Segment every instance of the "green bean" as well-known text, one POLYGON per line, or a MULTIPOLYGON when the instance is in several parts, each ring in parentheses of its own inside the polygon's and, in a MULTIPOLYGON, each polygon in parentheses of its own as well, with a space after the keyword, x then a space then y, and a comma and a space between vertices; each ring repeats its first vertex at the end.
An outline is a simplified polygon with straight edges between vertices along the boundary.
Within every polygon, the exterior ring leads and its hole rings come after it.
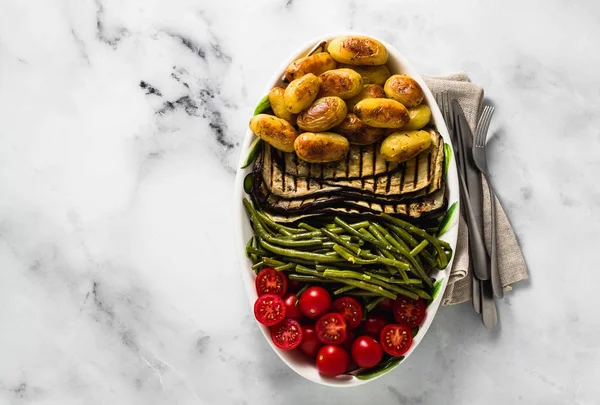
POLYGON ((256 212, 260 219, 265 223, 275 229, 280 230, 284 230, 290 233, 291 234, 295 234, 302 233, 304 232, 300 229, 289 227, 279 224, 274 221, 268 216, 262 212, 258 210, 256 210, 256 212))
POLYGON ((350 291, 352 292, 348 292, 347 295, 359 297, 375 297, 382 296, 381 294, 367 291, 350 291))
POLYGON ((253 254, 261 256, 268 254, 268 252, 264 250, 258 248, 252 247, 247 247, 246 250, 247 251, 249 255, 253 254))
POLYGON ((317 276, 300 274, 290 273, 288 276, 289 279, 292 280, 310 283, 316 283, 314 284, 323 283, 328 283, 332 282, 331 280, 327 280, 317 276))
POLYGON ((263 256, 262 260, 265 265, 272 267, 277 267, 286 265, 286 263, 275 259, 274 258, 264 257, 263 256))
POLYGON ((311 232, 307 232, 293 235, 291 238, 293 240, 309 239, 316 238, 322 236, 321 232, 317 231, 313 231, 311 232))
POLYGON ((249 248, 250 248, 254 247, 252 246, 254 238, 255 237, 251 237, 248 241, 246 245, 245 251, 247 259, 248 258, 250 258, 250 253, 249 248))
POLYGON ((323 273, 316 270, 301 265, 297 265, 295 268, 295 272, 302 274, 315 276, 319 277, 323 277, 323 273))
POLYGON ((319 240, 304 240, 296 241, 283 238, 278 238, 271 235, 265 228, 261 222, 254 208, 248 200, 244 197, 243 202, 250 216, 250 218, 259 237, 273 244, 280 245, 278 246, 293 247, 319 246, 323 243, 319 240))
POLYGON ((312 262, 327 263, 336 263, 343 262, 346 260, 342 257, 323 254, 317 254, 310 252, 301 251, 282 247, 271 244, 259 237, 259 242, 262 247, 267 250, 280 256, 296 258, 312 262))
POLYGON ((342 262, 344 263, 328 263, 327 266, 318 264, 315 265, 315 268, 319 271, 323 271, 330 268, 342 267, 348 269, 361 270, 362 266, 358 264, 353 264, 346 262, 342 262))
POLYGON ((345 222, 338 217, 334 217, 334 222, 337 224, 347 232, 351 235, 355 236, 368 242, 373 243, 377 243, 377 240, 373 238, 368 238, 355 229, 345 222))
POLYGON ((369 312, 371 311, 385 299, 387 299, 384 297, 377 297, 370 301, 365 307, 366 311, 369 312))
POLYGON ((388 221, 393 223, 423 238, 428 240, 434 247, 438 253, 438 257, 440 261, 440 268, 445 268, 448 262, 441 245, 440 244, 438 239, 433 237, 426 232, 419 228, 407 222, 397 218, 395 218, 387 214, 383 213, 381 217, 388 221))
POLYGON ((410 255, 413 257, 417 256, 429 243, 427 240, 422 240, 415 248, 410 251, 410 255))
POLYGON ((274 269, 279 272, 279 271, 290 270, 295 268, 296 264, 294 263, 287 263, 287 264, 280 266, 275 267, 274 269))
POLYGON ((392 285, 383 281, 373 278, 367 274, 352 271, 342 270, 328 269, 322 275, 327 278, 342 279, 352 279, 366 281, 371 284, 373 284, 381 287, 392 292, 402 294, 415 299, 419 297, 414 293, 396 285, 392 285))
POLYGON ((337 243, 342 246, 349 250, 353 253, 357 255, 360 255, 361 250, 359 246, 352 243, 344 240, 339 236, 335 234, 324 228, 321 228, 321 232, 323 233, 335 243, 337 243))
POLYGON ((380 262, 376 259, 363 259, 355 256, 349 251, 340 245, 333 245, 333 250, 349 262, 355 264, 366 264, 364 265, 372 264, 376 264, 380 262))
POLYGON ((407 231, 400 227, 392 224, 387 224, 387 225, 390 229, 410 246, 410 248, 413 248, 418 245, 418 241, 411 235, 407 231))
POLYGON ((356 287, 348 285, 345 286, 333 291, 334 296, 335 295, 339 295, 355 289, 356 287))
POLYGON ((419 288, 417 288, 410 286, 405 287, 412 292, 413 292, 418 295, 418 297, 422 298, 426 300, 432 300, 432 297, 427 293, 423 290, 419 288))
MULTIPOLYGON (((295 306, 297 307, 299 303, 299 300, 301 296, 305 291, 307 289, 310 287, 310 284, 307 284, 303 286, 296 294, 297 300, 296 298, 295 306)), ((306 277, 310 277, 308 276, 303 276, 306 277)))
POLYGON ((318 231, 318 228, 313 227, 303 222, 302 222, 298 224, 298 227, 312 232, 313 231, 318 231))
POLYGON ((442 247, 447 250, 451 250, 451 248, 450 244, 443 240, 439 239, 437 239, 437 240, 442 247))
POLYGON ((253 264, 251 268, 256 272, 256 270, 260 269, 261 266, 264 265, 264 262, 261 261, 255 264, 253 264))
POLYGON ((395 294, 390 292, 379 286, 375 285, 362 281, 351 279, 337 279, 333 279, 340 283, 353 286, 366 291, 395 300, 398 296, 395 294))
POLYGON ((431 287, 432 285, 431 281, 425 272, 422 266, 411 256, 409 251, 405 250, 393 237, 389 236, 386 238, 392 245, 396 244, 395 247, 397 249, 407 258, 413 267, 413 269, 420 278, 427 284, 431 287))

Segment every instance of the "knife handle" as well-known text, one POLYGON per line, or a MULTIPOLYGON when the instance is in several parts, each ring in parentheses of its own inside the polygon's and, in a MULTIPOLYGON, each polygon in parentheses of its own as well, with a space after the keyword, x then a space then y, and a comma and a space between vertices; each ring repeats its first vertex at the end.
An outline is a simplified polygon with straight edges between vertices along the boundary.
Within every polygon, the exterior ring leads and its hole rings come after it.
POLYGON ((488 181, 488 186, 490 195, 491 217, 491 279, 492 287, 494 295, 498 298, 503 298, 504 292, 502 287, 498 268, 497 257, 496 223, 495 195, 492 188, 490 183, 488 181))
POLYGON ((473 269, 475 274, 479 280, 489 280, 488 264, 489 265, 487 253, 483 240, 483 238, 479 230, 478 226, 470 200, 466 182, 463 175, 459 171, 459 177, 462 194, 466 209, 468 229, 469 231, 469 245, 473 262, 473 269))

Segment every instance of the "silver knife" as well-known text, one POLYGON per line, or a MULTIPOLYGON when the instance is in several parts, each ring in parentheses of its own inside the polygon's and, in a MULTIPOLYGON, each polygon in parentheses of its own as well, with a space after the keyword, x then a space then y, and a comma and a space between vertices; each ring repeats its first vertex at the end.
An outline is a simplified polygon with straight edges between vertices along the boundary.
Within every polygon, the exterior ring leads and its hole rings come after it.
POLYGON ((489 280, 491 271, 489 265, 489 261, 484 242, 482 229, 483 203, 481 180, 481 175, 479 171, 476 167, 471 155, 472 135, 458 101, 454 99, 452 102, 452 109, 455 120, 455 128, 464 166, 465 179, 468 190, 470 204, 466 204, 466 215, 469 226, 469 245, 473 263, 473 269, 475 274, 479 280, 489 280))

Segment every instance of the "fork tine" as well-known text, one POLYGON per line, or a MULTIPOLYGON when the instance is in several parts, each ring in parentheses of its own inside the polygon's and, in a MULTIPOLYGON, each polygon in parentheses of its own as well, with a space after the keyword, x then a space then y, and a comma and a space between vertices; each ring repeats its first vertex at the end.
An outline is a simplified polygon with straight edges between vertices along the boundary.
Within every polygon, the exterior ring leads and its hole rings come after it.
POLYGON ((485 106, 482 114, 477 124, 475 142, 475 146, 480 147, 484 147, 486 141, 488 130, 490 124, 494 109, 494 107, 489 106, 485 106))

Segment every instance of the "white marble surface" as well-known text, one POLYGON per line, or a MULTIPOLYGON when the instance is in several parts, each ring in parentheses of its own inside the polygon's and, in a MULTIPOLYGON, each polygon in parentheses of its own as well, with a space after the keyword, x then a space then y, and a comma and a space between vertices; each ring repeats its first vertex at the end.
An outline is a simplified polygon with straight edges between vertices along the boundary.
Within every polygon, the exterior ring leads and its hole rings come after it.
POLYGON ((0 0, 0 403, 5 404, 347 404, 600 404, 600 318, 594 297, 598 289, 598 230, 600 214, 600 135, 597 39, 600 35, 600 6, 596 1, 492 1, 458 0, 443 2, 345 1, 71 0, 0 0), (532 276, 499 304, 501 326, 492 332, 484 329, 468 304, 442 309, 420 348, 400 369, 369 385, 351 390, 334 390, 312 384, 291 372, 268 347, 250 314, 231 242, 232 180, 249 115, 274 70, 287 55, 313 36, 350 29, 374 34, 397 46, 422 73, 433 74, 463 70, 484 87, 496 109, 490 155, 494 183, 521 240, 532 276))

